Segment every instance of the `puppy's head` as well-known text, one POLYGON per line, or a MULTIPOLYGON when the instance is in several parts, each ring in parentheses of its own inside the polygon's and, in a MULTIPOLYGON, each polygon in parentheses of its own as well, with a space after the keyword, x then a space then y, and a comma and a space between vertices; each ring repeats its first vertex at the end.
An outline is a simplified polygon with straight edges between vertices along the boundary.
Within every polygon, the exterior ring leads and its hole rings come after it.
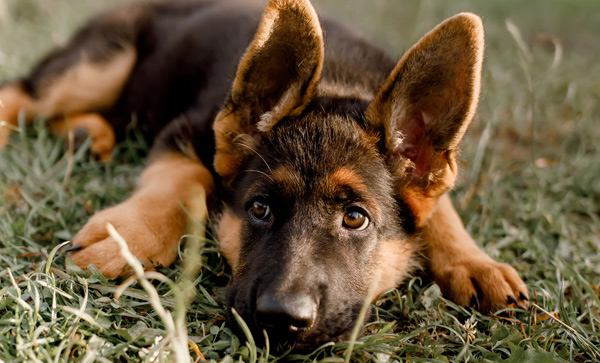
POLYGON ((307 0, 271 0, 267 6, 256 35, 240 63, 228 102, 215 121, 216 150, 215 167, 229 193, 217 230, 222 250, 233 270, 233 279, 228 295, 228 304, 237 310, 258 337, 265 328, 273 344, 311 350, 324 342, 348 338, 371 286, 377 294, 400 283, 416 265, 414 233, 425 224, 435 207, 437 199, 453 185, 457 171, 457 146, 475 111, 478 98, 483 47, 483 34, 480 21, 475 15, 461 14, 443 22, 409 50, 394 69, 373 100, 331 96, 329 81, 327 97, 318 88, 324 61, 323 36, 317 16, 307 0))

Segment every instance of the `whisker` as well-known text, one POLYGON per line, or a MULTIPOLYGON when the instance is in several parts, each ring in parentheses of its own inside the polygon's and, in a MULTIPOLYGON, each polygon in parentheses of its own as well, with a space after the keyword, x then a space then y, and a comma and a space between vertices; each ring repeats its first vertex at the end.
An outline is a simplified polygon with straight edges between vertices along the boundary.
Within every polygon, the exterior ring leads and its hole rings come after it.
POLYGON ((264 172, 258 170, 248 169, 249 170, 245 170, 241 172, 255 172, 263 175, 270 179, 273 182, 275 182, 269 175, 264 172))
POLYGON ((239 145, 253 152, 263 161, 271 173, 272 171, 272 170, 266 161, 256 150, 249 146, 241 142, 237 141, 236 140, 235 144, 239 145))

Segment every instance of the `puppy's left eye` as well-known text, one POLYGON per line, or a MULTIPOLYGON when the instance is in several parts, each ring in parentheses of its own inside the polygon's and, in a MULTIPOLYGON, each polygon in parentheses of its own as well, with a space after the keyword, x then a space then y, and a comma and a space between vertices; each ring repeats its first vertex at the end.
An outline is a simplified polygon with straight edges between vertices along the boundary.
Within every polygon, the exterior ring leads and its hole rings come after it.
POLYGON ((364 230, 368 227, 370 223, 370 219, 365 214, 358 210, 351 210, 344 215, 343 222, 344 227, 358 231, 364 230))
POLYGON ((270 208, 267 204, 260 201, 254 201, 251 206, 249 211, 251 215, 255 220, 260 221, 267 221, 269 218, 271 213, 270 212, 270 208))

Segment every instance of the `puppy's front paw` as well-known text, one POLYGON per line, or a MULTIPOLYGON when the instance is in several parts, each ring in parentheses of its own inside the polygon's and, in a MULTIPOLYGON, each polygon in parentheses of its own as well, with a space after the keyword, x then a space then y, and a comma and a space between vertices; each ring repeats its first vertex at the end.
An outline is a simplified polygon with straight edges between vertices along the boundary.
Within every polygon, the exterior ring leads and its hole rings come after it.
POLYGON ((83 269, 90 265, 95 265, 103 275, 109 278, 114 278, 128 274, 127 263, 121 255, 119 247, 113 238, 109 236, 106 226, 110 222, 127 243, 130 251, 138 259, 149 264, 167 266, 175 260, 178 241, 185 231, 185 216, 177 202, 161 203, 151 197, 135 196, 118 205, 95 214, 88 222, 75 236, 72 241, 73 251, 71 258, 76 265, 83 269))
POLYGON ((512 307, 527 308, 529 299, 526 286, 513 267, 507 264, 496 262, 481 252, 481 256, 472 257, 457 261, 447 261, 443 264, 438 264, 432 267, 435 279, 445 297, 463 306, 472 306, 484 313, 492 313, 503 308, 512 307))

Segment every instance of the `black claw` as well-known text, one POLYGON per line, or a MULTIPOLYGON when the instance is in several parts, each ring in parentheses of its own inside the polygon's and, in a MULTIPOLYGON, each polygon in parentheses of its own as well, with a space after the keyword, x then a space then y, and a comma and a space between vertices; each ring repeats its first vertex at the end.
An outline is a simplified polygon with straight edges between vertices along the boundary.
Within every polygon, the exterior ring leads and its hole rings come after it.
POLYGON ((475 307, 478 311, 480 308, 480 304, 478 299, 476 295, 474 294, 473 294, 470 302, 470 306, 475 307))
POLYGON ((518 301, 512 296, 508 296, 507 298, 508 304, 514 304, 518 306, 518 301))
POLYGON ((64 250, 64 252, 70 252, 77 251, 82 249, 82 246, 80 245, 72 245, 72 246, 64 250))
POLYGON ((520 292, 519 294, 519 298, 522 300, 529 301, 529 299, 524 293, 520 292))
POLYGON ((81 147, 88 137, 88 134, 86 130, 80 127, 75 129, 74 134, 74 146, 75 150, 77 150, 81 147))

